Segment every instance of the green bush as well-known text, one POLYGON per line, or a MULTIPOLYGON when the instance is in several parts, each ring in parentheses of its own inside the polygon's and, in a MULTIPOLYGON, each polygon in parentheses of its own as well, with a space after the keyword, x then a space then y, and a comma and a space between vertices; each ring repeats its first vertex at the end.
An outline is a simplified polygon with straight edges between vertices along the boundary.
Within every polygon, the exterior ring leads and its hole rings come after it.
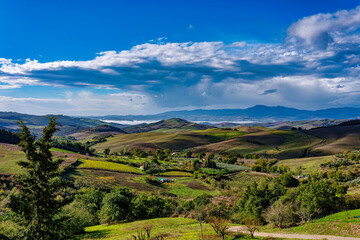
POLYGON ((0 239, 9 240, 13 240, 24 239, 24 236, 21 234, 24 232, 24 228, 19 225, 16 223, 10 220, 0 221, 0 239))
POLYGON ((100 213, 100 222, 104 223, 108 223, 115 222, 128 219, 131 217, 132 205, 132 201, 136 196, 132 193, 131 193, 129 189, 125 188, 116 188, 109 193, 105 195, 102 203, 102 207, 100 213))
POLYGON ((318 212, 323 214, 327 214, 336 212, 337 210, 341 210, 344 204, 344 199, 342 196, 346 193, 346 189, 342 189, 337 183, 333 183, 327 180, 317 180, 319 181, 314 181, 307 184, 302 184, 297 188, 298 196, 298 200, 301 204, 301 207, 305 208, 312 212, 318 212))
POLYGON ((90 187, 91 188, 86 188, 80 189, 81 193, 76 195, 76 202, 85 208, 89 213, 93 215, 95 219, 98 219, 98 216, 102 206, 102 202, 105 194, 100 188, 96 188, 90 187))
POLYGON ((164 198, 157 196, 153 195, 141 194, 133 200, 132 205, 132 214, 133 218, 138 219, 147 219, 152 218, 167 217, 171 215, 174 211, 176 207, 175 201, 171 199, 164 198))
POLYGON ((63 220, 64 227, 65 231, 63 234, 63 237, 67 237, 71 236, 75 234, 83 233, 85 227, 97 224, 97 220, 88 210, 83 207, 80 207, 79 204, 73 203, 72 204, 65 206, 60 216, 63 220))
POLYGON ((277 179, 278 182, 282 185, 286 187, 297 187, 299 184, 299 180, 295 179, 290 172, 286 172, 288 173, 281 174, 277 179))

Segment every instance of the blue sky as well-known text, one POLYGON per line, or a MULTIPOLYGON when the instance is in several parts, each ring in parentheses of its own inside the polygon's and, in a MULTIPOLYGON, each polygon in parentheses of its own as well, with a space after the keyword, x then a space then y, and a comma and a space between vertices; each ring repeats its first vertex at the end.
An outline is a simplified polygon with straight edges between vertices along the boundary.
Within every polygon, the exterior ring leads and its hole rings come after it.
POLYGON ((206 108, 246 108, 257 104, 278 105, 308 109, 349 106, 360 107, 359 85, 360 67, 360 0, 328 1, 152 1, 15 1, 0 1, 0 111, 16 111, 35 114, 58 113, 72 115, 147 114, 171 110, 206 108))

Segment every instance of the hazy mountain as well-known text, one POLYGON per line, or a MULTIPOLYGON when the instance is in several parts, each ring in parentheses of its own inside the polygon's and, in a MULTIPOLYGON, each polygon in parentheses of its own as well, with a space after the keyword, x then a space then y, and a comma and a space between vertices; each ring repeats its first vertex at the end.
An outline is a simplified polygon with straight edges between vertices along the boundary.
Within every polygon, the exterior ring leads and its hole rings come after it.
POLYGON ((150 115, 128 115, 124 116, 116 115, 111 115, 96 117, 89 117, 94 119, 113 120, 157 120, 173 118, 181 118, 190 121, 219 122, 241 122, 245 121, 262 122, 285 121, 311 120, 324 119, 348 119, 360 117, 360 108, 352 108, 348 107, 342 108, 332 108, 312 111, 308 110, 302 110, 279 106, 273 107, 258 105, 253 107, 244 109, 228 109, 206 110, 201 109, 195 110, 173 111, 150 115))
MULTIPOLYGON (((4 128, 13 131, 15 131, 20 127, 16 124, 19 119, 23 120, 25 124, 29 127, 34 134, 38 134, 42 131, 42 127, 46 126, 48 123, 48 119, 50 115, 43 116, 24 114, 13 112, 0 112, 0 128, 4 128)), ((56 135, 66 135, 75 132, 79 131, 86 128, 96 127, 105 123, 98 120, 86 118, 78 117, 73 117, 60 115, 57 122, 61 124, 60 131, 56 132, 56 135)))

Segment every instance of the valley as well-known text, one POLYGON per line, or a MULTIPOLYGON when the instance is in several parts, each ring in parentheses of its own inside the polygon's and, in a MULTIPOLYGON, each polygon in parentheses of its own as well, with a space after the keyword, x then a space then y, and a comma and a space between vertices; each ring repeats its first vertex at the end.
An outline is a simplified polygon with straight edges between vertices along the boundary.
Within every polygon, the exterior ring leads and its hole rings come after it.
MULTIPOLYGON (((341 122, 337 125, 307 129, 295 128, 287 130, 258 126, 245 126, 217 127, 199 124, 177 118, 151 123, 125 127, 101 123, 95 126, 72 125, 72 130, 67 134, 60 130, 61 134, 55 137, 54 147, 50 149, 54 158, 64 160, 61 166, 62 176, 72 182, 75 191, 88 191, 85 189, 101 189, 107 193, 119 187, 129 189, 138 195, 154 195, 172 202, 177 202, 178 207, 173 206, 172 218, 158 219, 156 232, 164 232, 173 239, 192 239, 198 232, 191 208, 181 207, 203 198, 219 207, 224 205, 223 214, 231 214, 226 208, 236 208, 238 200, 254 182, 260 184, 275 182, 286 173, 306 179, 321 175, 321 178, 333 179, 348 190, 344 198, 354 201, 360 197, 360 193, 358 185, 360 174, 357 170, 360 156, 358 151, 360 144, 360 125, 358 121, 341 122), (176 221, 170 225, 180 224, 184 228, 188 223, 191 227, 188 232, 168 233, 168 221, 176 221), (329 163, 340 163, 344 159, 351 159, 348 164, 342 165, 336 171, 329 163)), ((6 180, 24 172, 16 163, 27 159, 20 148, 14 144, 2 143, 0 147, 0 172, 4 186, 2 190, 6 196, 13 185, 6 180)), ((88 227, 86 235, 76 237, 75 239, 98 236, 102 239, 110 239, 121 236, 111 231, 112 224, 108 227, 88 227)), ((279 230, 268 225, 261 227, 262 231, 290 232, 296 229, 300 233, 308 233, 307 222, 304 226, 279 230)), ((335 231, 325 230, 318 231, 311 226, 312 233, 337 235, 335 231)), ((230 216, 231 226, 243 223, 236 215, 230 216)), ((212 227, 204 223, 204 233, 210 237, 213 233, 212 227)), ((204 204, 204 219, 210 218, 209 212, 215 211, 204 204)), ((132 228, 134 232, 140 231, 140 227, 131 227, 124 223, 125 228, 132 228)), ((350 236, 360 236, 355 233, 346 232, 350 236)), ((120 237, 130 236, 130 231, 120 237)), ((33 133, 37 133, 37 128, 33 128, 33 133)), ((117 225, 117 229, 121 229, 123 225, 117 225)), ((158 217, 171 215, 159 214, 158 217)), ((79 122, 89 122, 87 119, 79 122)), ((154 220, 144 220, 150 223, 154 220)), ((133 222, 134 226, 139 224, 133 222)))

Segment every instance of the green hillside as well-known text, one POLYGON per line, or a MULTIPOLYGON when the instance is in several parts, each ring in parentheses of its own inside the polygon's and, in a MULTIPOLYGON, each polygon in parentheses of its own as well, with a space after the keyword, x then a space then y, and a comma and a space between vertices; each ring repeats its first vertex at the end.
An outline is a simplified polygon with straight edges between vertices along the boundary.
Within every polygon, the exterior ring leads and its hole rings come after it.
POLYGON ((15 174, 20 172, 21 170, 20 166, 17 165, 17 162, 21 160, 25 160, 25 153, 22 152, 18 146, 10 144, 0 143, 0 174, 15 174))
POLYGON ((119 128, 111 125, 105 124, 94 127, 85 129, 71 134, 70 136, 75 138, 77 140, 85 142, 86 141, 92 140, 93 138, 97 138, 112 135, 122 134, 126 134, 126 132, 119 128))
POLYGON ((299 131, 275 130, 267 129, 263 129, 263 131, 256 133, 251 133, 241 136, 232 138, 228 140, 201 146, 194 149, 195 152, 204 152, 217 153, 221 152, 238 153, 259 153, 268 155, 283 159, 294 157, 301 157, 306 156, 308 149, 321 141, 321 139, 299 131))
MULTIPOLYGON (((280 232, 287 233, 296 233, 311 234, 328 235, 332 235, 346 237, 355 237, 359 238, 360 236, 359 225, 360 227, 360 209, 355 209, 357 210, 352 210, 341 212, 324 217, 307 223, 303 225, 286 229, 281 230, 280 232)), ((274 231, 274 229, 268 228, 263 228, 264 231, 274 231)), ((279 229, 276 229, 276 232, 279 232, 279 229)))
MULTIPOLYGON (((86 228, 86 233, 78 236, 74 238, 74 240, 89 239, 102 239, 107 240, 124 239, 131 239, 132 235, 136 235, 139 230, 143 227, 147 225, 153 225, 152 235, 155 236, 162 234, 166 237, 165 239, 183 240, 188 239, 186 240, 200 239, 200 233, 199 222, 195 220, 191 219, 181 218, 159 218, 157 219, 145 220, 128 223, 119 224, 111 225, 102 225, 94 226, 86 228)), ((209 224, 203 223, 203 233, 206 238, 204 239, 209 239, 209 237, 217 237, 214 231, 209 224)))
POLYGON ((113 137, 108 138, 106 142, 100 143, 93 146, 96 150, 101 151, 106 148, 110 148, 114 152, 119 151, 125 148, 129 149, 138 148, 146 151, 158 149, 158 148, 163 149, 182 150, 221 141, 235 137, 244 135, 249 133, 234 130, 218 129, 208 129, 206 130, 198 130, 187 132, 173 133, 159 132, 155 131, 151 132, 138 133, 121 135, 117 135, 113 137))
MULTIPOLYGON (((25 124, 29 127, 34 134, 39 135, 41 132, 42 128, 48 124, 48 120, 51 115, 41 116, 36 115, 22 114, 14 112, 0 112, 0 127, 7 128, 5 129, 16 130, 20 127, 16 124, 19 119, 23 120, 25 124)), ((70 134, 76 132, 80 131, 86 128, 95 127, 105 123, 97 120, 86 118, 78 117, 74 117, 59 115, 58 121, 62 126, 56 134, 62 136, 70 134)))
POLYGON ((143 124, 127 127, 124 130, 129 133, 136 133, 153 131, 158 130, 156 131, 177 130, 189 131, 194 130, 203 130, 208 129, 213 127, 205 125, 195 123, 187 121, 183 119, 177 118, 173 118, 166 120, 162 120, 158 122, 147 124, 143 124))

